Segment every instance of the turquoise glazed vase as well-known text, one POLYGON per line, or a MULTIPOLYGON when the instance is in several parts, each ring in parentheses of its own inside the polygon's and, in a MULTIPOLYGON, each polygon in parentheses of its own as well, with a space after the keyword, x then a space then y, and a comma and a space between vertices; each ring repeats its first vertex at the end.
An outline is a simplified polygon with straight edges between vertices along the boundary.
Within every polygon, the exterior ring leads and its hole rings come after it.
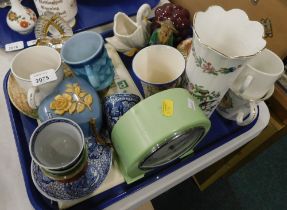
POLYGON ((71 37, 63 46, 61 53, 64 62, 69 65, 75 74, 89 82, 95 89, 97 91, 102 90, 110 86, 113 81, 114 75, 114 68, 112 63, 110 59, 104 46, 104 41, 101 35, 95 32, 85 31, 86 32, 81 32, 71 37))

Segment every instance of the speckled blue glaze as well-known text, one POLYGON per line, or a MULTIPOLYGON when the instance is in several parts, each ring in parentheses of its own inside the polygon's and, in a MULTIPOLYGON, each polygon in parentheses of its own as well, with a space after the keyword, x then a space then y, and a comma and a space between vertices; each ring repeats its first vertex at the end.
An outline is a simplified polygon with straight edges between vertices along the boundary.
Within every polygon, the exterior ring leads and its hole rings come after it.
POLYGON ((51 118, 57 117, 61 117, 70 119, 79 124, 85 136, 87 137, 91 135, 91 132, 89 126, 89 121, 92 117, 96 119, 97 132, 101 129, 102 123, 102 109, 99 97, 97 93, 94 89, 89 83, 82 79, 78 77, 71 77, 63 80, 57 87, 54 92, 43 100, 38 109, 38 115, 41 122, 45 121, 51 118), (93 101, 90 111, 87 107, 84 111, 79 113, 75 112, 73 114, 69 114, 69 112, 67 112, 62 115, 55 114, 54 110, 50 110, 50 104, 54 99, 56 95, 64 93, 67 87, 65 86, 68 84, 73 84, 78 83, 80 87, 88 93, 92 95, 93 101))
POLYGON ((122 115, 135 105, 141 100, 139 96, 138 96, 134 94, 122 93, 120 94, 116 94, 109 96, 105 97, 104 102, 104 113, 109 131, 111 131, 113 127, 122 115))
POLYGON ((33 181, 36 187, 43 195, 52 200, 58 201, 61 200, 69 200, 78 199, 87 195, 91 193, 97 189, 105 179, 111 167, 112 161, 112 152, 109 147, 96 144, 96 140, 92 137, 85 139, 88 147, 88 166, 85 174, 84 174, 76 180, 66 183, 55 181, 44 175, 39 166, 32 161, 31 168, 31 173, 33 181))

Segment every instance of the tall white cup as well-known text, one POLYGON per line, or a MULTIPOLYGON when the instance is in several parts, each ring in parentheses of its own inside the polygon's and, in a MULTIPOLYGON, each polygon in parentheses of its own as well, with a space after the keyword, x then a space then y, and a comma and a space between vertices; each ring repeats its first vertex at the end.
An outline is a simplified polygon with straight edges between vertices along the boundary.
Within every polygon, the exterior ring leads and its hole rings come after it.
POLYGON ((274 84, 279 77, 283 74, 284 70, 284 65, 281 59, 275 53, 268 49, 264 49, 264 50, 246 63, 241 72, 232 85, 231 88, 235 93, 247 99, 256 100, 262 98, 274 84))

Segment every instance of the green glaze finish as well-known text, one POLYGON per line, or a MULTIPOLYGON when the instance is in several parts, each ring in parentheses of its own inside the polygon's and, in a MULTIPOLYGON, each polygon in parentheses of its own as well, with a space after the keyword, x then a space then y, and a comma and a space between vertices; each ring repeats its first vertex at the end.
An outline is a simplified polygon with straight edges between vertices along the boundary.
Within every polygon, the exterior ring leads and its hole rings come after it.
POLYGON ((121 170, 125 177, 126 181, 130 181, 137 177, 141 177, 146 172, 138 168, 140 162, 144 160, 152 151, 153 147, 158 144, 162 144, 175 133, 197 127, 203 127, 205 130, 204 136, 210 128, 210 122, 198 106, 194 103, 194 107, 190 107, 188 104, 190 100, 194 100, 187 90, 180 88, 174 88, 158 93, 147 98, 136 105, 123 115, 114 127, 112 133, 112 141, 115 149, 119 157, 121 170), (169 99, 173 101, 174 105, 173 106, 174 110, 172 116, 167 117, 162 114, 162 103, 164 99, 169 99))

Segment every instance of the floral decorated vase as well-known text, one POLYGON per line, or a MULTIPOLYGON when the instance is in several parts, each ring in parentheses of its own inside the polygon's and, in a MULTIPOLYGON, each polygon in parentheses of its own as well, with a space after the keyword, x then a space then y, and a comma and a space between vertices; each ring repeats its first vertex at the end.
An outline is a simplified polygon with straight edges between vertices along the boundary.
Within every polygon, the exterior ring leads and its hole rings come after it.
POLYGON ((19 0, 10 0, 11 4, 11 8, 7 14, 6 21, 8 26, 13 30, 21 34, 27 34, 31 32, 32 32, 33 29, 37 20, 36 13, 35 15, 34 11, 29 8, 22 6, 19 0))
POLYGON ((247 15, 243 10, 237 9, 226 11, 222 8, 218 6, 211 6, 204 12, 198 12, 194 15, 193 22, 193 39, 191 52, 187 58, 186 71, 186 75, 188 80, 186 87, 196 99, 198 104, 209 118, 242 69, 242 66, 250 59, 260 52, 265 48, 266 42, 263 38, 264 29, 261 23, 254 21, 250 21, 247 15))
POLYGON ((89 122, 92 118, 96 120, 96 127, 98 132, 101 128, 102 124, 102 112, 101 105, 99 97, 97 93, 94 89, 89 83, 82 79, 77 77, 71 77, 63 80, 57 87, 54 92, 43 100, 38 109, 38 115, 41 122, 56 117, 62 117, 70 119, 74 121, 79 124, 83 131, 85 136, 91 136, 92 132, 89 126, 89 122))

